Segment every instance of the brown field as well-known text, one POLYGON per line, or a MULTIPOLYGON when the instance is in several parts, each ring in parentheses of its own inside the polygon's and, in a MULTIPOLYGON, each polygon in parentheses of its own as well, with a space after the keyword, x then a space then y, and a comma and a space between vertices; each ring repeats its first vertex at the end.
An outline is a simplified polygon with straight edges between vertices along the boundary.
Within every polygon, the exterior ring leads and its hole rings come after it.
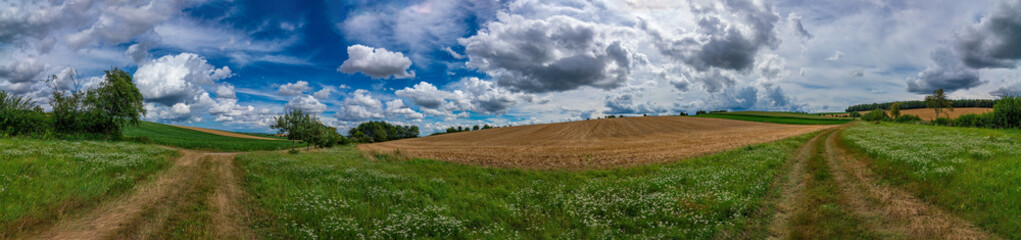
POLYGON ((401 155, 496 167, 515 167, 535 169, 547 169, 562 168, 571 169, 604 168, 666 162, 703 155, 753 144, 762 143, 833 127, 832 125, 788 125, 709 118, 665 116, 661 117, 640 117, 592 120, 501 128, 441 135, 371 144, 358 145, 361 150, 389 153, 399 150, 401 155))
MULTIPOLYGON (((955 119, 960 116, 966 114, 980 114, 993 111, 993 108, 954 108, 953 112, 944 110, 941 114, 942 117, 946 117, 949 115, 950 118, 955 119)), ((919 116, 923 120, 930 121, 936 118, 934 110, 929 108, 924 108, 922 109, 915 109, 901 110, 901 115, 914 115, 919 116)), ((858 113, 864 115, 870 111, 862 111, 858 113)), ((845 117, 848 115, 844 114, 845 115, 835 115, 845 117)), ((889 114, 889 111, 886 112, 889 114)))
POLYGON ((208 133, 224 136, 240 138, 256 139, 267 140, 281 140, 279 139, 270 138, 248 135, 242 134, 211 129, 202 128, 186 126, 175 125, 171 125, 171 126, 193 130, 208 133))

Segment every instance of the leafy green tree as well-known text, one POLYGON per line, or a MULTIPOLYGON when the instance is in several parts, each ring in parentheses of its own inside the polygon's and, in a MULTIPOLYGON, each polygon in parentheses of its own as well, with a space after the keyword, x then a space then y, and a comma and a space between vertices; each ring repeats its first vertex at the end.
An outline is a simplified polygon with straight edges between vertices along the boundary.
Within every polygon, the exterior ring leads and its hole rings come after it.
POLYGON ((893 118, 896 118, 900 116, 900 107, 901 103, 900 102, 896 102, 890 105, 890 113, 893 118))
POLYGON ((114 123, 115 128, 102 129, 108 131, 106 134, 120 134, 120 130, 123 126, 132 125, 137 125, 140 121, 141 117, 146 114, 143 104, 143 97, 129 74, 117 68, 111 70, 107 70, 103 82, 98 88, 87 91, 86 104, 92 107, 94 117, 103 122, 110 122, 114 123))
POLYGON ((934 91, 932 95, 925 97, 925 103, 928 108, 933 108, 937 117, 939 117, 941 112, 943 108, 947 108, 949 111, 953 111, 953 102, 947 99, 946 95, 943 89, 941 88, 934 91))
POLYGON ((994 124, 1001 128, 1016 128, 1021 127, 1021 97, 1017 96, 1008 96, 1000 99, 995 105, 992 117, 994 124))
POLYGON ((288 139, 292 141, 291 149, 293 150, 296 141, 301 140, 306 140, 311 138, 314 129, 310 129, 308 124, 311 120, 309 115, 305 113, 300 109, 293 109, 281 116, 274 117, 274 121, 269 128, 277 129, 279 134, 286 134, 288 139))
POLYGON ((480 130, 480 126, 479 125, 475 125, 472 127, 472 131, 475 131, 480 130))
POLYGON ((46 135, 50 130, 49 122, 41 108, 35 104, 32 98, 19 96, 0 90, 0 137, 7 136, 32 135, 46 135))

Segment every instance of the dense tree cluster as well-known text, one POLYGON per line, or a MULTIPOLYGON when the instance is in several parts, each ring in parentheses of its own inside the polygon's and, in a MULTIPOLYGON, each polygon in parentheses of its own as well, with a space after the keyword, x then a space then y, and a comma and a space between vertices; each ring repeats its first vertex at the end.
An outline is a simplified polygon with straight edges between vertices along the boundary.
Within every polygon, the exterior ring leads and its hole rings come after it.
POLYGON ((353 141, 361 143, 370 143, 387 141, 418 137, 420 133, 418 126, 411 126, 393 125, 383 121, 369 121, 358 125, 357 127, 349 130, 349 138, 353 141))
POLYGON ((141 117, 146 113, 143 106, 143 97, 129 74, 117 68, 106 71, 103 80, 98 87, 91 89, 81 89, 81 85, 72 75, 70 81, 73 86, 72 91, 59 91, 56 75, 50 77, 49 82, 54 88, 50 102, 53 111, 47 115, 31 98, 14 96, 5 92, 0 92, 0 135, 15 136, 34 136, 47 138, 55 136, 65 138, 94 138, 117 139, 122 138, 121 131, 122 127, 139 123, 141 117))
MULTIPOLYGON (((853 105, 847 108, 845 112, 871 111, 877 109, 892 109, 892 104, 896 103, 900 103, 899 110, 929 108, 925 101, 919 101, 912 101, 890 102, 866 104, 853 105)), ((998 100, 986 99, 961 99, 959 100, 952 100, 950 107, 959 108, 979 107, 984 108, 992 108, 998 100)))
POLYGON ((277 129, 279 133, 286 134, 288 139, 292 141, 292 149, 293 151, 295 141, 302 141, 306 143, 306 149, 313 145, 317 147, 331 147, 340 144, 346 144, 350 142, 347 138, 339 134, 336 128, 327 126, 318 119, 299 109, 294 109, 289 111, 285 115, 274 117, 274 122, 270 127, 273 129, 277 129))

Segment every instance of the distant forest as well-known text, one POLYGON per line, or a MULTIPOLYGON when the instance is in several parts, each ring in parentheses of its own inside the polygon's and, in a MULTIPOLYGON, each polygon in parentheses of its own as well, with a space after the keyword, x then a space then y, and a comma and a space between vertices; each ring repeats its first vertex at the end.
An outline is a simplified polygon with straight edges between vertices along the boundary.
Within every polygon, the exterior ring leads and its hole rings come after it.
MULTIPOLYGON (((981 108, 993 108, 993 107, 997 100, 987 99, 961 99, 957 100, 952 100, 952 106, 956 108, 978 107, 981 108)), ((861 111, 870 111, 876 109, 884 109, 889 110, 891 105, 896 102, 887 102, 883 103, 877 103, 853 105, 847 108, 844 112, 861 111)), ((898 101, 901 103, 900 108, 901 110, 912 109, 927 108, 925 102, 920 100, 914 101, 898 101)))

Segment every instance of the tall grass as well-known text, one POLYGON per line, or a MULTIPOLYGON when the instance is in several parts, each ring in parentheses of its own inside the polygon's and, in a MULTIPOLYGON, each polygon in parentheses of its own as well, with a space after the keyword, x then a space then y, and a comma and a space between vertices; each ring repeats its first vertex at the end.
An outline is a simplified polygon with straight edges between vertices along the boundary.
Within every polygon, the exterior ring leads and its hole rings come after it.
POLYGON ((291 146, 291 141, 267 140, 230 137, 208 133, 151 122, 142 122, 137 126, 132 126, 126 127, 123 131, 124 136, 133 139, 146 139, 154 143, 173 146, 182 148, 221 151, 243 151, 266 150, 275 150, 286 149, 291 146))
POLYGON ((1021 239, 1021 169, 1021 132, 1014 130, 1000 130, 883 123, 879 124, 857 124, 845 130, 841 137, 847 145, 875 159, 871 167, 889 182, 906 188, 927 201, 932 202, 975 223, 982 228, 1010 239, 1021 239))
POLYGON ((668 238, 672 239, 763 238, 767 235, 760 227, 769 208, 762 202, 784 161, 809 136, 802 136, 771 143, 751 146, 710 156, 671 163, 609 170, 571 171, 546 171, 488 168, 431 160, 414 159, 406 160, 390 155, 379 155, 370 161, 353 147, 339 147, 318 152, 293 155, 278 153, 245 154, 236 158, 245 176, 245 187, 263 214, 260 231, 266 238, 331 239, 454 238, 458 239, 555 238, 583 239, 592 238, 668 238))
POLYGON ((0 238, 8 238, 25 230, 53 221, 62 212, 72 212, 79 208, 96 205, 101 201, 129 190, 138 182, 168 166, 170 158, 176 156, 177 152, 155 146, 120 142, 62 141, 50 141, 6 138, 0 140, 0 238))

